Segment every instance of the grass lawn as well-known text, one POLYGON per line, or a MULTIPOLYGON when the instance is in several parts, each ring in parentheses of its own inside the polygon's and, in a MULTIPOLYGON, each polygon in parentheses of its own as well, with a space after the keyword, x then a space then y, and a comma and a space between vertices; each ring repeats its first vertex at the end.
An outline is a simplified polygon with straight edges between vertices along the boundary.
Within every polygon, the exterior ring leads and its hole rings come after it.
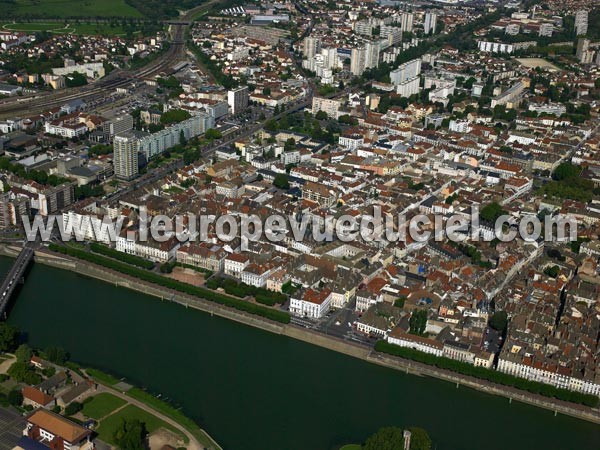
POLYGON ((361 450, 361 446, 357 444, 348 444, 340 448, 340 450, 361 450))
POLYGON ((82 411, 85 416, 95 419, 101 419, 127 403, 126 401, 109 393, 100 393, 84 404, 83 410, 82 411))
POLYGON ((203 429, 201 429, 199 425, 179 410, 162 400, 155 397, 152 394, 135 387, 127 392, 127 395, 146 404, 155 410, 175 421, 195 436, 198 441, 206 447, 215 447, 215 443, 210 436, 205 433, 203 429))
POLYGON ((3 30, 33 32, 38 31, 45 31, 57 34, 64 34, 66 33, 82 35, 91 35, 114 36, 125 35, 125 32, 120 25, 112 27, 110 24, 78 23, 53 22, 33 23, 11 23, 3 23, 1 27, 3 30))
POLYGON ((133 405, 129 405, 124 408, 102 420, 96 431, 98 432, 100 439, 111 444, 114 444, 113 436, 116 429, 124 418, 131 419, 137 419, 144 422, 149 433, 151 433, 161 427, 167 429, 184 438, 178 430, 154 416, 133 405))
POLYGON ((121 381, 118 379, 97 369, 90 368, 85 371, 93 378, 100 383, 110 386, 113 386, 121 381))
POLYGON ((0 0, 0 17, 28 16, 31 17, 49 17, 53 18, 58 17, 143 17, 139 11, 125 3, 125 0, 24 0, 6 1, 0 0))

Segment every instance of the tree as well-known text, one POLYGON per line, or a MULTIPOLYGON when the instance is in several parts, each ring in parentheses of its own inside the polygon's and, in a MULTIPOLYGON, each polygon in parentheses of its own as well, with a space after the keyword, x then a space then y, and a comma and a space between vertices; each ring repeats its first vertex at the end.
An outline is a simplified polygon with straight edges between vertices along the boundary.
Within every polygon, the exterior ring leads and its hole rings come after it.
POLYGON ((376 432, 376 433, 369 437, 362 448, 362 450, 404 450, 404 443, 403 430, 396 427, 383 427, 376 432))
POLYGON ((552 178, 557 181, 567 180, 574 178, 578 176, 581 170, 579 166, 574 165, 570 163, 561 163, 555 170, 552 175, 552 178))
POLYGON ((430 450, 432 446, 432 442, 427 432, 423 428, 415 427, 409 427, 408 430, 411 434, 410 443, 410 450, 430 450))
POLYGON ((17 361, 29 363, 33 354, 31 349, 27 344, 23 344, 19 346, 15 352, 15 355, 17 359, 17 361))
POLYGON ((162 114, 160 120, 161 124, 165 125, 169 125, 174 123, 178 123, 188 119, 191 117, 191 114, 187 111, 179 109, 172 109, 162 114))
POLYGON ((321 110, 316 113, 315 118, 318 120, 324 120, 328 119, 328 116, 326 112, 321 110))
POLYGON ((184 131, 182 129, 180 132, 179 140, 179 144, 181 145, 185 145, 187 141, 185 135, 184 131))
POLYGON ((560 267, 556 265, 550 267, 547 267, 545 270, 544 268, 544 273, 549 276, 553 278, 557 278, 557 277, 560 272, 560 267))
POLYGON ((50 347, 45 350, 46 358, 51 362, 59 365, 63 365, 68 360, 68 356, 67 352, 63 349, 58 347, 50 347))
POLYGON ((287 152, 292 151, 296 149, 296 142, 294 138, 290 138, 285 142, 284 147, 284 151, 287 152))
POLYGON ((8 395, 8 399, 9 403, 13 406, 21 406, 21 405, 23 401, 23 397, 21 391, 17 389, 13 389, 15 390, 10 391, 8 395))
POLYGON ((222 137, 222 133, 220 131, 213 128, 211 128, 207 130, 205 134, 206 139, 212 140, 219 139, 222 137))
POLYGON ((419 311, 414 311, 411 315, 409 322, 410 327, 409 332, 416 335, 423 335, 425 331, 427 323, 427 310, 417 310, 419 311))
POLYGON ((480 213, 480 217, 489 222, 495 222, 498 218, 506 213, 498 203, 492 202, 481 209, 480 213))
POLYGON ((492 316, 489 323, 492 328, 498 331, 504 331, 508 324, 508 317, 506 311, 496 311, 492 316))
POLYGON ((3 322, 0 325, 0 352, 7 352, 12 351, 16 348, 17 340, 19 333, 18 329, 3 322))
POLYGON ((275 176, 273 183, 273 185, 279 188, 280 189, 284 189, 286 190, 290 188, 288 176, 285 174, 280 173, 275 176))
POLYGON ((19 362, 17 361, 11 365, 7 373, 16 381, 25 383, 31 385, 38 385, 41 381, 41 377, 31 369, 29 364, 24 362, 19 362))
POLYGON ((67 405, 65 409, 65 413, 67 416, 71 416, 76 414, 83 409, 83 404, 79 402, 75 401, 74 401, 67 405))
POLYGON ((123 450, 145 450, 145 440, 147 432, 145 423, 137 419, 127 419, 123 418, 113 435, 114 440, 118 447, 123 450))

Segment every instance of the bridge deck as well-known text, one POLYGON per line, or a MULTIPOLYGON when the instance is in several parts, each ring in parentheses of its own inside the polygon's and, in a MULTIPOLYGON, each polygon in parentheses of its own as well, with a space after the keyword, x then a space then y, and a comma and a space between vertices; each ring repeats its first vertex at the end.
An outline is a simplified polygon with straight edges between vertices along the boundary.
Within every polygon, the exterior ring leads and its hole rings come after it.
POLYGON ((23 276, 26 269, 29 263, 32 259, 34 255, 34 250, 28 246, 25 246, 14 262, 10 270, 6 276, 0 288, 0 317, 5 317, 6 312, 10 298, 15 288, 19 281, 23 276))

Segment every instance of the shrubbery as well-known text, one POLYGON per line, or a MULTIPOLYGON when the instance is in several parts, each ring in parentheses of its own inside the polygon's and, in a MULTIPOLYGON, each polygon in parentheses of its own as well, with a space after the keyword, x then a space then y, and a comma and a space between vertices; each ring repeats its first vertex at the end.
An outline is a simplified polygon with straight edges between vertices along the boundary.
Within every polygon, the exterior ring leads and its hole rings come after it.
POLYGON ((70 247, 64 247, 54 244, 50 244, 49 249, 57 252, 75 257, 119 272, 149 282, 171 289, 208 300, 226 306, 234 308, 238 310, 261 316, 282 323, 290 323, 290 315, 285 312, 268 308, 245 301, 232 298, 201 287, 197 287, 162 276, 158 274, 125 264, 118 261, 70 247))
POLYGON ((375 344, 375 350, 379 352, 385 353, 452 371, 465 375, 507 386, 513 387, 536 394, 584 405, 592 407, 596 407, 599 403, 599 399, 596 395, 585 394, 555 387, 547 384, 532 381, 482 367, 476 367, 468 363, 463 362, 444 357, 440 357, 409 348, 402 347, 380 340, 375 344))
POLYGON ((276 304, 282 304, 286 302, 287 298, 284 294, 279 293, 262 288, 258 288, 241 282, 234 281, 236 280, 213 277, 205 284, 211 289, 223 288, 227 294, 242 298, 249 296, 253 296, 257 302, 267 305, 272 306, 276 304))

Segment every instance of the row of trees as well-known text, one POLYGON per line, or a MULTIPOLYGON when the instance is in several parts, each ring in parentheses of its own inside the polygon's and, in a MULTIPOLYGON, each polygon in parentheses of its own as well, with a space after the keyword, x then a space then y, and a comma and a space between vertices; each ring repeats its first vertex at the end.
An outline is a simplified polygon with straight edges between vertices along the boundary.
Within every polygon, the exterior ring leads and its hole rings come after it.
POLYGON ((230 297, 213 291, 209 289, 194 286, 159 275, 159 274, 125 264, 115 260, 81 250, 69 247, 64 247, 54 244, 50 244, 49 249, 54 251, 81 259, 151 283, 210 301, 245 312, 263 317, 275 321, 282 323, 290 323, 290 316, 288 313, 230 297))
POLYGON ((600 400, 596 395, 585 394, 555 387, 550 385, 517 377, 494 370, 481 367, 476 367, 472 364, 430 354, 409 348, 401 347, 381 340, 376 343, 375 348, 376 351, 415 361, 476 378, 511 387, 552 398, 584 405, 594 407, 598 406, 600 400))
POLYGON ((207 281, 206 286, 214 290, 219 288, 223 288, 227 294, 242 298, 249 296, 255 297, 256 302, 271 306, 285 303, 287 297, 283 294, 268 290, 264 288, 260 288, 230 279, 227 279, 219 277, 213 277, 207 281))

